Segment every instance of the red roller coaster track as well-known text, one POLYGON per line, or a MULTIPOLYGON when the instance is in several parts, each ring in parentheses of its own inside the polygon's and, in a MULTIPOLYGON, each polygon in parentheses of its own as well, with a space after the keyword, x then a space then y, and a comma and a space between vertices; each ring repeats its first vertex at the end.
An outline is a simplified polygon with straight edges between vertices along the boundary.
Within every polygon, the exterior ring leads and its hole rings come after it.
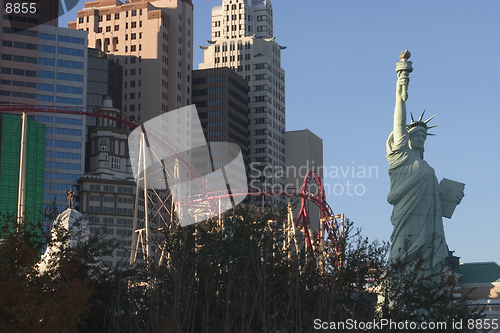
POLYGON ((94 108, 72 108, 31 105, 0 105, 0 112, 5 113, 49 113, 81 115, 104 118, 120 123, 132 129, 141 126, 143 132, 150 138, 162 145, 171 154, 178 159, 181 164, 191 175, 203 193, 190 198, 190 203, 194 205, 203 200, 208 200, 213 211, 217 211, 215 203, 218 199, 223 198, 247 195, 254 196, 277 196, 296 197, 301 198, 301 207, 295 223, 296 227, 303 226, 308 248, 312 249, 312 242, 309 231, 310 221, 308 203, 311 202, 319 207, 321 214, 320 218, 324 221, 323 230, 319 230, 318 237, 326 237, 332 240, 337 244, 338 236, 338 226, 335 221, 333 211, 326 201, 324 189, 321 179, 315 170, 312 169, 307 172, 300 189, 287 188, 281 189, 258 189, 252 188, 248 189, 234 190, 229 193, 222 191, 214 192, 210 192, 207 185, 196 169, 182 154, 178 154, 171 144, 162 140, 160 135, 150 130, 146 131, 143 124, 136 120, 121 115, 117 117, 101 113, 92 112, 94 108), (313 180, 317 189, 315 194, 310 189, 313 180))

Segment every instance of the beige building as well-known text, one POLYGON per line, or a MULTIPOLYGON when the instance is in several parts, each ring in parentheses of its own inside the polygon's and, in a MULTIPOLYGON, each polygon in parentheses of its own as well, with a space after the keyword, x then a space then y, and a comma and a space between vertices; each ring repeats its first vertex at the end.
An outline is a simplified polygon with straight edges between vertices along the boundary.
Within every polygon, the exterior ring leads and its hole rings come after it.
POLYGON ((123 66, 123 96, 122 111, 124 115, 144 122, 163 113, 191 104, 191 87, 193 24, 193 3, 189 0, 129 0, 124 4, 117 0, 86 1, 84 9, 78 11, 77 20, 68 24, 69 28, 88 31, 88 47, 96 48, 108 54, 108 57, 123 66))

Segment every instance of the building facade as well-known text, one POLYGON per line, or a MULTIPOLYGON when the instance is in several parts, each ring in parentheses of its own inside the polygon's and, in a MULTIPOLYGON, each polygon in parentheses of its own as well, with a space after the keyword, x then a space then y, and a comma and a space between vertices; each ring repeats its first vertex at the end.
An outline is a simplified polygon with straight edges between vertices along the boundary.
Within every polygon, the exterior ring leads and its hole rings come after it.
POLYGON ((124 4, 117 0, 86 1, 84 9, 78 11, 77 21, 69 23, 68 28, 86 31, 88 35, 88 46, 106 53, 110 59, 123 66, 123 90, 122 111, 124 115, 144 122, 166 112, 191 104, 191 87, 193 24, 193 3, 189 0, 132 0, 124 4))
MULTIPOLYGON (((17 213, 20 166, 22 119, 20 115, 2 114, 0 118, 0 229, 0 240, 2 236, 2 232, 12 230, 13 226, 13 220, 6 220, 7 215, 15 217, 17 213)), ((43 177, 44 171, 45 125, 32 120, 28 120, 26 141, 25 194, 25 214, 26 230, 31 237, 30 241, 37 246, 42 246, 42 216, 44 185, 43 177)))
MULTIPOLYGON (((132 233, 136 187, 130 164, 127 143, 127 131, 121 124, 106 118, 96 118, 96 126, 90 129, 88 143, 88 153, 89 169, 78 181, 79 186, 80 210, 89 222, 89 229, 91 234, 101 232, 105 235, 105 239, 114 239, 119 242, 120 248, 114 251, 113 255, 101 258, 105 265, 112 267, 117 266, 127 267, 129 263, 132 233)), ((115 117, 120 114, 119 110, 112 107, 112 99, 109 97, 104 100, 104 106, 95 110, 100 113, 115 117)))
POLYGON ((471 308, 484 308, 485 318, 490 324, 497 323, 497 326, 500 322, 500 265, 495 262, 476 262, 472 263, 461 263, 458 267, 458 272, 461 276, 459 285, 461 294, 473 299, 470 303, 471 308))
MULTIPOLYGON (((196 106, 201 125, 207 142, 228 142, 236 144, 240 148, 245 166, 249 166, 249 130, 248 89, 248 82, 231 69, 226 67, 216 68, 193 71, 192 94, 193 98, 193 102, 196 106)), ((223 165, 227 158, 234 155, 233 152, 219 152, 213 155, 213 161, 215 165, 223 165)), ((228 150, 230 145, 224 145, 228 150)))
MULTIPOLYGON (((51 108, 59 107, 69 109, 73 109, 86 106, 87 84, 87 38, 85 32, 47 25, 41 25, 29 30, 17 30, 3 26, 2 30, 0 104, 21 104, 38 105, 51 108)), ((85 116, 42 113, 37 113, 36 120, 46 124, 46 143, 45 154, 44 191, 43 196, 45 209, 54 202, 60 212, 66 208, 66 197, 64 192, 76 184, 76 180, 83 174, 85 155, 85 116)))
MULTIPOLYGON (((285 132, 286 150, 285 187, 292 189, 297 189, 301 188, 304 179, 309 169, 315 169, 322 180, 323 178, 323 140, 307 129, 295 131, 289 131, 285 132)), ((320 213, 319 208, 312 203, 309 203, 309 215, 312 226, 314 230, 318 230, 320 213)), ((300 202, 298 199, 293 211, 293 215, 296 219, 300 210, 300 202)), ((318 187, 314 185, 306 189, 314 194, 318 194, 318 187)))
MULTIPOLYGON (((285 181, 283 173, 278 170, 284 170, 285 164, 285 73, 281 66, 281 52, 284 48, 277 43, 273 34, 273 12, 271 2, 267 0, 252 1, 234 0, 224 0, 221 6, 214 7, 212 11, 212 39, 209 46, 201 46, 204 51, 204 63, 200 64, 199 69, 229 67, 249 82, 249 96, 250 178, 255 188, 283 188, 285 181), (266 177, 264 170, 273 170, 266 177)), ((284 202, 280 197, 267 197, 268 203, 275 204, 284 202)), ((255 197, 250 200, 255 203, 260 203, 261 199, 255 197)))
MULTIPOLYGON (((36 104, 49 108, 60 108, 68 110, 75 110, 86 106, 87 100, 87 63, 88 53, 86 32, 64 28, 45 26, 39 26, 37 86, 36 104)), ((67 206, 67 200, 65 192, 72 187, 78 193, 78 187, 76 181, 84 172, 85 162, 86 116, 74 114, 47 113, 37 113, 36 120, 46 124, 46 134, 44 188, 44 205, 46 209, 54 203, 59 211, 65 210, 67 206)), ((78 201, 74 204, 78 207, 78 201)))
POLYGON ((57 12, 58 4, 58 0, 47 0, 42 7, 39 3, 33 2, 37 8, 37 13, 16 13, 6 4, 1 6, 0 10, 1 14, 0 21, 0 41, 1 39, 0 51, 1 55, 0 60, 1 75, 0 88, 0 104, 36 104, 37 87, 38 54, 39 48, 38 43, 40 23, 48 26, 57 27, 57 18, 52 13, 57 12))
MULTIPOLYGON (((92 108, 99 108, 103 107, 103 101, 106 96, 108 96, 112 99, 113 106, 120 110, 122 109, 122 97, 123 75, 123 67, 107 57, 107 54, 94 48, 88 48, 87 83, 87 107, 92 108)), ((96 122, 94 117, 92 121, 89 116, 87 120, 87 125, 91 124, 95 126, 96 122)))

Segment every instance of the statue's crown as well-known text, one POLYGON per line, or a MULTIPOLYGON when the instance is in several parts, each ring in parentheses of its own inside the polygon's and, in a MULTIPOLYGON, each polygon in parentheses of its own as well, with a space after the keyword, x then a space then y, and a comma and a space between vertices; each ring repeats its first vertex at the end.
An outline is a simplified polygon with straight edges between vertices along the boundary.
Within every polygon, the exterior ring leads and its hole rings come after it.
POLYGON ((417 121, 415 121, 412 114, 410 113, 411 118, 412 122, 406 127, 408 132, 410 133, 411 131, 415 129, 419 126, 424 128, 428 136, 429 135, 435 135, 427 132, 428 129, 433 128, 438 126, 439 125, 434 125, 428 126, 427 123, 437 115, 434 115, 425 121, 422 121, 423 117, 425 113, 425 109, 422 114, 417 121))

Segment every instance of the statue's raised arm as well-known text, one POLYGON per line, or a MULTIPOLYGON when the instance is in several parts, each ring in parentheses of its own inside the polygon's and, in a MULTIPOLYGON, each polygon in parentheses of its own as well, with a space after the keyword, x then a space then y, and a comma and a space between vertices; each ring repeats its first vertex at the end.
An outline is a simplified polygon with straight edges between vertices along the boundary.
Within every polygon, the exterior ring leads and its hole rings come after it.
POLYGON ((406 124, 406 110, 407 90, 409 83, 409 73, 411 73, 413 69, 412 66, 412 62, 408 60, 412 54, 407 50, 403 50, 400 55, 400 60, 397 64, 396 70, 398 74, 398 78, 396 86, 396 98, 394 114, 394 141, 397 142, 407 133, 406 124))

